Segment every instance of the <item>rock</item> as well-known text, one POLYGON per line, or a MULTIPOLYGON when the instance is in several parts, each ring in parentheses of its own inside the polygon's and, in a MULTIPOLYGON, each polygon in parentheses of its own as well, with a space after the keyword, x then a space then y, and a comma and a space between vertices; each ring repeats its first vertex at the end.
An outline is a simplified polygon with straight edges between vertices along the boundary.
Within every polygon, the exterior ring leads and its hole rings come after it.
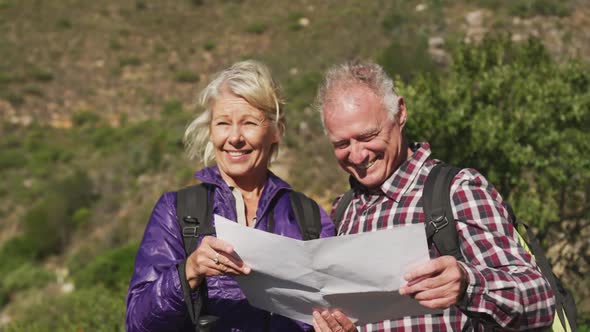
POLYGON ((8 314, 4 313, 3 312, 0 316, 0 326, 6 325, 11 322, 11 318, 8 314))
POLYGON ((419 12, 423 11, 427 9, 427 5, 422 3, 418 4, 415 8, 415 11, 418 12, 419 12))
POLYGON ((522 19, 519 17, 514 17, 512 20, 512 24, 515 25, 520 25, 522 23, 522 19))
POLYGON ((73 283, 72 282, 68 282, 61 285, 60 290, 62 293, 67 294, 73 292, 75 289, 75 287, 73 283))
POLYGON ((480 42, 486 34, 488 29, 484 25, 485 18, 491 13, 485 10, 477 10, 468 13, 465 18, 467 24, 465 38, 465 42, 469 43, 472 42, 480 42))
POLYGON ((33 178, 28 178, 23 181, 23 186, 28 189, 30 189, 33 185, 35 181, 33 178))
POLYGON ((440 65, 446 65, 450 63, 450 57, 447 53, 447 52, 442 49, 429 49, 429 53, 432 58, 434 62, 440 65))
POLYGON ((514 42, 516 43, 524 41, 526 38, 526 37, 520 34, 516 33, 517 34, 513 34, 511 37, 512 42, 514 42))
POLYGON ((483 10, 477 10, 468 13, 465 18, 467 22, 468 25, 472 27, 481 27, 483 24, 485 13, 483 10))
POLYGON ((432 48, 439 49, 443 47, 445 42, 443 37, 438 36, 436 37, 430 37, 428 41, 429 48, 432 48))
POLYGON ((300 26, 305 28, 306 27, 310 24, 310 20, 308 18, 304 17, 303 17, 298 20, 298 23, 300 26))

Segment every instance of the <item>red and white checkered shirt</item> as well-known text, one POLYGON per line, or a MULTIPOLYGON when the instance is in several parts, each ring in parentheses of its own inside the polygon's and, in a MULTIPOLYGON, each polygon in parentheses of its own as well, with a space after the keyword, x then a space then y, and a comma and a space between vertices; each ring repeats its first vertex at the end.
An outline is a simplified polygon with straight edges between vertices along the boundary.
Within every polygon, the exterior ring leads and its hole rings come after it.
MULTIPOLYGON (((501 329, 529 329, 552 325, 554 308, 554 297, 549 285, 537 268, 532 257, 519 243, 499 193, 480 173, 472 169, 462 169, 451 184, 453 214, 457 222, 461 251, 465 259, 463 265, 468 273, 468 285, 464 298, 458 303, 438 314, 409 317, 392 321, 385 321, 359 326, 360 331, 456 331, 483 330, 483 325, 476 323, 492 324, 501 329)), ((429 143, 413 143, 413 155, 405 162, 381 185, 380 190, 366 191, 353 180, 354 196, 340 224, 338 235, 375 231, 399 225, 424 222, 422 203, 422 192, 425 181, 432 168, 440 161, 429 159, 430 151, 429 143)), ((431 247, 431 257, 439 256, 431 247)), ((332 213, 339 202, 339 198, 334 202, 332 213)))

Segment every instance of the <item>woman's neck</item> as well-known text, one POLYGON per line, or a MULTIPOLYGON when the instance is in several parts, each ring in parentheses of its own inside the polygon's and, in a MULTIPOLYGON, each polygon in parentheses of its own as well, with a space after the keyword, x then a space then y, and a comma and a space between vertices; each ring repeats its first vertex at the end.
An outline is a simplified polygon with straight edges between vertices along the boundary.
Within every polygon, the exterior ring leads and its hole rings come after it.
POLYGON ((228 185, 233 187, 239 190, 244 198, 245 199, 251 199, 260 197, 265 185, 269 173, 265 170, 264 174, 256 175, 252 175, 240 177, 231 177, 227 175, 222 172, 220 172, 222 178, 228 185))

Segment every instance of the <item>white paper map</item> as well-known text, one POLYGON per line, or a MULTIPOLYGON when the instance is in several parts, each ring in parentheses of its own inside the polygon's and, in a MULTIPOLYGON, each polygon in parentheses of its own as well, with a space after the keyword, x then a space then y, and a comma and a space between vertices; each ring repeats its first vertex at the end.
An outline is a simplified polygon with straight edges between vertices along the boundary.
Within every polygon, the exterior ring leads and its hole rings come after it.
POLYGON ((429 261, 424 224, 408 225, 380 231, 305 241, 297 240, 242 226, 215 214, 216 237, 233 245, 236 252, 253 270, 249 275, 235 278, 252 306, 311 324, 313 310, 317 308, 338 308, 359 324, 399 318, 405 316, 427 314, 441 311, 425 308, 409 297, 399 295, 398 290, 404 283, 403 275, 412 265, 429 261))

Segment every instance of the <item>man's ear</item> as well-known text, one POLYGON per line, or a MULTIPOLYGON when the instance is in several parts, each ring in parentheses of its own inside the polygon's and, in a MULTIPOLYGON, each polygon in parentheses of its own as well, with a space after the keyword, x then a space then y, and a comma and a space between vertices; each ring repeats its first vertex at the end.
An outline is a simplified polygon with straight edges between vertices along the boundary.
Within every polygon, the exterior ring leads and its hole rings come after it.
POLYGON ((397 121, 400 127, 400 129, 403 129, 405 125, 407 118, 407 113, 404 100, 403 97, 399 97, 398 100, 398 108, 397 121))

